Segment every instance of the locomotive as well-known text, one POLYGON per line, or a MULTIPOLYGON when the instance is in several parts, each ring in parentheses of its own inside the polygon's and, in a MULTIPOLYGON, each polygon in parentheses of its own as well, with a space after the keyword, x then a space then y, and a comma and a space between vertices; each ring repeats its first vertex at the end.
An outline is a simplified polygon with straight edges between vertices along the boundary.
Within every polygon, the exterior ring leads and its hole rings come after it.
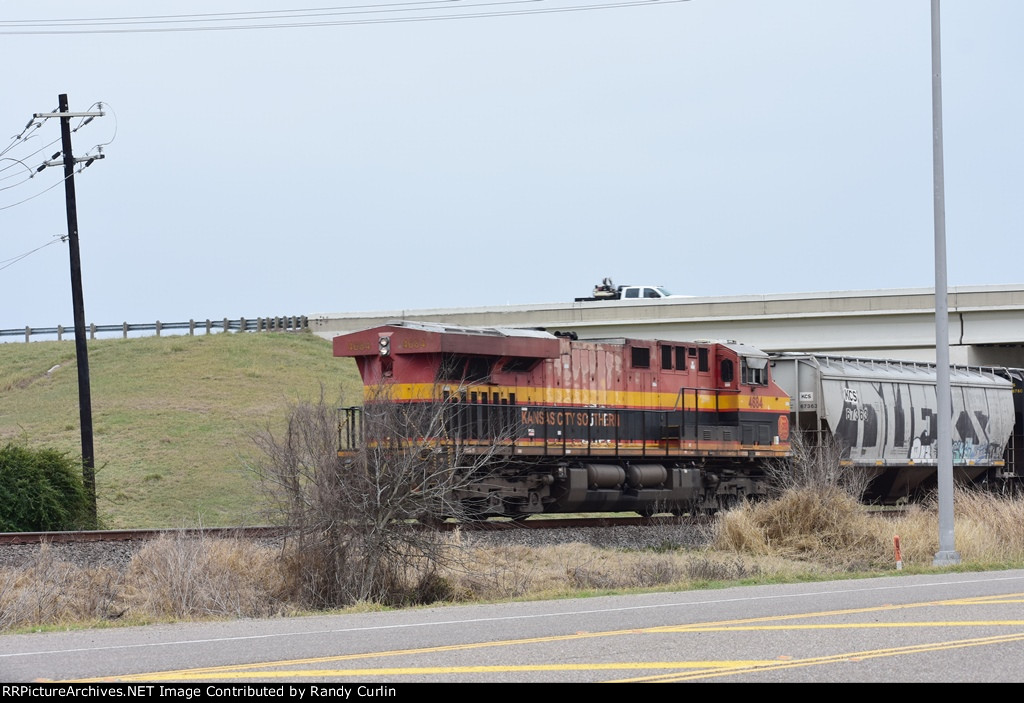
MULTIPOLYGON (((929 487, 935 477, 935 372, 931 365, 848 359, 811 354, 772 353, 729 340, 578 339, 575 333, 398 321, 333 338, 333 356, 354 358, 364 385, 364 405, 346 408, 339 432, 339 457, 351 457, 361 444, 396 440, 367 434, 363 414, 381 400, 419 411, 437 422, 409 421, 403 428, 387 430, 412 450, 429 448, 435 458, 456 451, 487 458, 473 467, 479 479, 467 481, 453 498, 475 517, 524 517, 540 513, 618 512, 694 514, 728 508, 741 500, 763 498, 769 490, 769 473, 790 459, 794 432, 826 433, 840 442, 843 464, 869 475, 868 499, 891 504, 929 487)), ((1016 476, 1006 462, 1020 423, 1015 424, 1014 390, 1020 391, 1020 374, 1005 370, 953 368, 952 377, 956 437, 955 472, 963 480, 1016 476)))

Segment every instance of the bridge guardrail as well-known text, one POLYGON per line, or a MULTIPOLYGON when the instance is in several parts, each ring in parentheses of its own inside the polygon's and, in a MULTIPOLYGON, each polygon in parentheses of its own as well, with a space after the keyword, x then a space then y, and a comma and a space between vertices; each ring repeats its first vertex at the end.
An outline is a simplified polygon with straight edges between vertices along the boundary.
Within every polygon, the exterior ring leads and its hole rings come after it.
MULTIPOLYGON (((187 330, 187 334, 193 335, 197 332, 208 334, 223 332, 273 331, 282 332, 304 332, 309 330, 308 316, 266 317, 211 320, 191 320, 184 322, 123 323, 111 325, 101 325, 91 324, 87 326, 89 339, 96 339, 98 334, 120 333, 123 338, 127 338, 130 332, 152 332, 159 337, 163 331, 187 330)), ((55 337, 60 342, 65 335, 74 338, 74 327, 59 325, 55 327, 30 327, 10 329, 0 329, 0 337, 22 337, 26 343, 32 341, 32 337, 55 337)))

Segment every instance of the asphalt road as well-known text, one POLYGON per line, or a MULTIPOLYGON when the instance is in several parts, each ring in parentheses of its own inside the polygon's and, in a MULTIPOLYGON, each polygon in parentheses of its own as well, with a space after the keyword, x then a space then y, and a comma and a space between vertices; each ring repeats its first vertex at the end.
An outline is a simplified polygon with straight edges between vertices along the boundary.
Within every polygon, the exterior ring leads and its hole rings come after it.
POLYGON ((490 605, 460 606, 371 613, 0 636, 0 682, 101 681, 196 687, 208 682, 283 687, 290 685, 348 687, 352 697, 400 697, 401 684, 429 682, 495 683, 598 682, 1024 682, 1024 570, 886 577, 854 580, 490 605))

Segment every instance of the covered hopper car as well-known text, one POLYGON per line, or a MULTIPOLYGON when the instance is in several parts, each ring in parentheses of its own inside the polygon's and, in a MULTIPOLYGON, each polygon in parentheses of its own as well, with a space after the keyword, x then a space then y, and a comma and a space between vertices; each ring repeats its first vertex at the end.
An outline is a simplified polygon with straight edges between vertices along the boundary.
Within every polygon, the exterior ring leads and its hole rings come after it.
MULTIPOLYGON (((675 341, 614 338, 581 340, 574 335, 527 329, 479 328, 402 321, 334 337, 333 355, 355 358, 364 386, 364 407, 346 407, 338 455, 349 458, 362 444, 396 439, 367 436, 362 422, 364 409, 382 401, 425 412, 441 422, 399 429, 406 446, 456 449, 494 459, 477 467, 479 479, 461 487, 456 499, 478 517, 564 512, 710 513, 746 498, 761 498, 769 491, 766 469, 786 464, 791 452, 792 430, 832 432, 847 448, 844 463, 873 472, 872 498, 892 503, 926 485, 933 472, 934 370, 929 386, 927 364, 899 372, 817 355, 773 355, 733 341, 675 341)), ((958 465, 973 479, 1003 468, 1014 425, 1013 384, 1007 377, 978 369, 953 376, 961 415, 958 465)))
MULTIPOLYGON (((937 487, 936 468, 938 462, 936 376, 934 363, 858 358, 824 354, 782 353, 772 355, 773 376, 792 398, 793 427, 800 432, 833 437, 841 450, 841 464, 853 471, 862 471, 871 479, 865 499, 889 504, 903 501, 937 487)), ((969 482, 985 481, 998 487, 1018 483, 1016 454, 1021 446, 1020 390, 1021 372, 1005 368, 952 366, 950 372, 952 411, 951 425, 954 478, 969 482)))

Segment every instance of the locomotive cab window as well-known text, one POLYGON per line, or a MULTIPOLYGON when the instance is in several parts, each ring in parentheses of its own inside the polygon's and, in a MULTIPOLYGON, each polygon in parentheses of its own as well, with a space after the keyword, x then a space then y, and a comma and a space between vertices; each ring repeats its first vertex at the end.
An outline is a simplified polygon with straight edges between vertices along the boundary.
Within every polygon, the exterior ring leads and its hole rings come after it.
POLYGON ((631 347, 631 364, 633 368, 650 368, 650 349, 645 347, 631 347))
POLYGON ((742 382, 749 385, 767 385, 767 363, 768 359, 763 357, 743 357, 742 362, 742 382))
POLYGON ((734 379, 734 362, 730 359, 722 359, 720 363, 720 375, 722 383, 729 385, 734 379))

